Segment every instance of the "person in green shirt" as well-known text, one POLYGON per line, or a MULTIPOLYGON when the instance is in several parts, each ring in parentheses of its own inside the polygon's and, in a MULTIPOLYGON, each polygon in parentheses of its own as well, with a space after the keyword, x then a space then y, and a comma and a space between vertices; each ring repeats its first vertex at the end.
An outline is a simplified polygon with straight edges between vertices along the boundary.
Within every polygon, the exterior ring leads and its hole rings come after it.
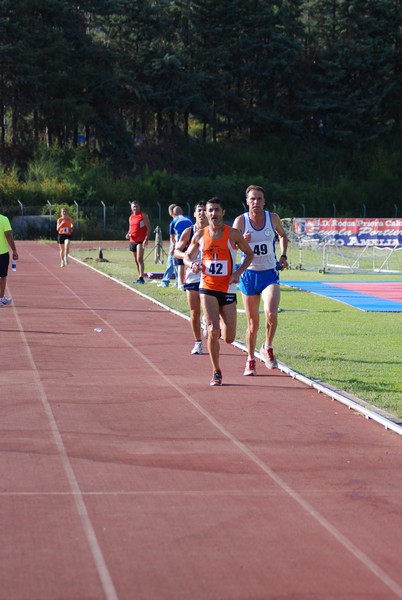
POLYGON ((12 300, 11 298, 5 296, 6 283, 7 279, 9 264, 10 260, 9 249, 10 248, 12 252, 12 257, 13 261, 18 260, 18 255, 9 219, 0 213, 0 306, 11 304, 12 300))

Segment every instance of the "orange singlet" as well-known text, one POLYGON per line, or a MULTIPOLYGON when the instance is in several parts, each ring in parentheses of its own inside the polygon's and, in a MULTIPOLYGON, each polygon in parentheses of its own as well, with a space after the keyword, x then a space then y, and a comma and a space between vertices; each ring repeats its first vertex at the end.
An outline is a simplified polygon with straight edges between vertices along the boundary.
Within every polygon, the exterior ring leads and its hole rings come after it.
POLYGON ((71 235, 72 233, 73 224, 71 220, 67 217, 63 217, 63 222, 61 226, 57 229, 58 234, 63 235, 71 235))
POLYGON ((200 240, 200 247, 202 254, 202 271, 200 288, 226 293, 236 293, 237 286, 236 283, 229 284, 229 280, 231 275, 235 269, 237 249, 233 247, 230 241, 230 235, 231 227, 224 224, 224 229, 221 238, 217 240, 211 238, 209 232, 209 227, 205 227, 203 231, 203 236, 200 240))

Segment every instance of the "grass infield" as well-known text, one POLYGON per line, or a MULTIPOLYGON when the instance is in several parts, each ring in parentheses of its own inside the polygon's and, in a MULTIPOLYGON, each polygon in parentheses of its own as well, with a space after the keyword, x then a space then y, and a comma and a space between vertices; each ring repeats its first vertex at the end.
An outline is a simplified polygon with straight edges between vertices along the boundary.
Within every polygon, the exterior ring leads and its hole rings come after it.
MULTIPOLYGON (((281 290, 281 298, 278 328, 274 342, 274 348, 277 358, 293 369, 312 379, 328 384, 397 417, 402 419, 402 313, 366 313, 344 304, 306 292, 284 287, 281 290)), ((72 255, 120 281, 132 286, 138 275, 131 253, 124 246, 124 241, 121 249, 103 249, 104 262, 99 261, 97 248, 92 250, 82 249, 72 243, 72 255)), ((281 274, 281 280, 370 281, 402 280, 402 276, 379 274, 366 275, 328 274, 290 269, 281 274)), ((159 288, 156 284, 148 282, 139 289, 144 293, 185 314, 189 314, 185 293, 172 288, 159 288)), ((152 248, 146 250, 145 272, 164 271, 165 264, 155 264, 152 248)), ((238 312, 237 340, 245 342, 246 320, 244 313, 238 312)), ((264 318, 261 314, 260 330, 257 342, 258 349, 263 341, 264 318)), ((243 309, 241 296, 238 292, 238 308, 243 309)), ((189 345, 192 341, 189 328, 189 345)))

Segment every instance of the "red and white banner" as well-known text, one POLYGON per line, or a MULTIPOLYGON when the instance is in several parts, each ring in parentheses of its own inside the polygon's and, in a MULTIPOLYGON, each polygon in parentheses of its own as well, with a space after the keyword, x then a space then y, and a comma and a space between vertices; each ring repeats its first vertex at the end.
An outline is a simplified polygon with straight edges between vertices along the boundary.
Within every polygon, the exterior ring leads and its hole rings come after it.
POLYGON ((396 247, 402 245, 402 219, 393 218, 389 219, 349 218, 340 219, 336 218, 296 218, 293 220, 294 226, 294 234, 299 239, 326 243, 330 245, 345 246, 367 246, 396 247))

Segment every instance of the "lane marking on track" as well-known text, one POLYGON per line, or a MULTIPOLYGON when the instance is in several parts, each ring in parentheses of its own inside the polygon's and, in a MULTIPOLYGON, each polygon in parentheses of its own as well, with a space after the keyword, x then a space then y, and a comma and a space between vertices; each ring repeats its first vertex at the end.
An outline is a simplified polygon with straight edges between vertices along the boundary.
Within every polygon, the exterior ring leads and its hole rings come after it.
MULTIPOLYGON (((79 295, 42 263, 39 263, 68 290, 75 298, 101 321, 153 371, 180 395, 184 398, 218 431, 263 472, 286 494, 343 547, 398 597, 402 600, 402 587, 366 554, 355 545, 316 509, 278 475, 262 460, 203 407, 189 394, 178 385, 167 375, 150 359, 139 350, 107 321, 86 303, 79 295)), ((87 511, 83 497, 70 462, 41 380, 22 328, 22 324, 17 314, 16 316, 21 333, 23 337, 27 352, 30 359, 42 400, 71 488, 74 493, 78 510, 92 551, 107 599, 114 600, 118 598, 87 511)), ((147 299, 152 300, 148 296, 84 263, 80 263, 111 280, 124 286, 147 299)), ((177 311, 169 310, 180 316, 184 316, 177 311)), ((159 305, 163 307, 162 303, 155 301, 159 305)))
MULTIPOLYGON (((341 545, 398 597, 402 600, 402 587, 366 554, 354 544, 317 510, 279 476, 262 460, 203 407, 189 394, 177 384, 167 375, 150 359, 139 350, 128 340, 85 302, 70 288, 66 286, 79 301, 102 320, 106 326, 110 328, 118 338, 140 357, 143 362, 160 377, 180 395, 184 398, 201 414, 225 437, 257 466, 286 494, 296 503, 314 520, 322 527, 341 545)), ((132 290, 131 287, 105 274, 108 278, 132 290)), ((132 291, 149 300, 149 297, 137 290, 132 291)), ((90 266, 81 263, 99 273, 104 274, 90 266)), ((183 315, 177 311, 170 310, 182 317, 183 315)), ((163 307, 159 301, 155 302, 163 307)))
MULTIPOLYGON (((280 490, 276 491, 272 490, 237 490, 233 489, 227 490, 173 490, 169 489, 149 490, 141 490, 79 491, 80 495, 85 496, 171 496, 243 496, 282 497, 284 493, 280 490)), ((0 497, 8 497, 13 496, 18 497, 41 496, 39 497, 54 496, 70 496, 74 495, 74 491, 66 492, 31 492, 0 492, 0 497)), ((351 493, 350 489, 339 489, 334 492, 327 492, 319 490, 300 489, 297 493, 311 496, 324 497, 330 497, 337 496, 344 498, 346 494, 351 493)), ((374 495, 378 497, 391 498, 402 495, 402 491, 383 492, 382 490, 367 490, 358 492, 358 496, 371 498, 374 495)))
POLYGON ((90 519, 79 484, 76 478, 61 435, 38 370, 22 326, 18 313, 18 307, 14 306, 15 316, 19 330, 28 359, 31 365, 33 375, 39 394, 42 405, 49 423, 50 429, 58 451, 77 509, 101 583, 105 596, 107 600, 118 600, 118 596, 96 535, 95 530, 90 519))

